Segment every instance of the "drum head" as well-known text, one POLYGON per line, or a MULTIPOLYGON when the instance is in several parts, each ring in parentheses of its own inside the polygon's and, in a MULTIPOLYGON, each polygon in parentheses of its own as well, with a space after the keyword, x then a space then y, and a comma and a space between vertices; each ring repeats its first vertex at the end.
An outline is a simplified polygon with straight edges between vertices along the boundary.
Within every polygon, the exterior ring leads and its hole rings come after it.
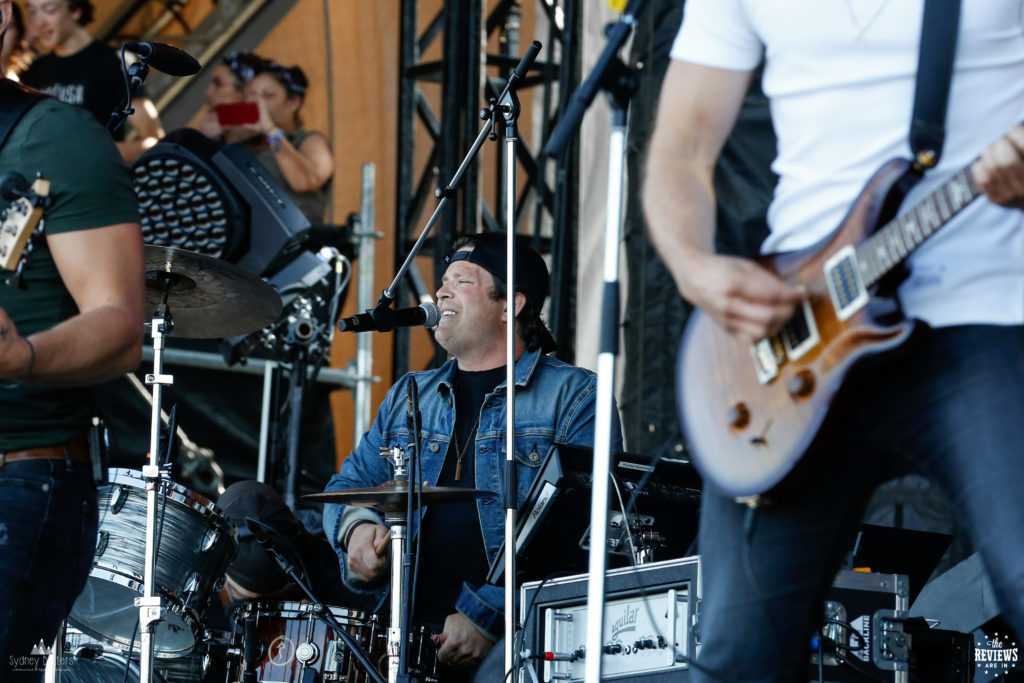
MULTIPOLYGON (((84 632, 105 643, 126 649, 133 645, 138 649, 142 636, 137 629, 139 618, 139 608, 135 606, 134 600, 142 595, 142 587, 133 580, 100 567, 94 567, 82 593, 76 601, 68 620, 84 632)), ((161 658, 172 658, 187 655, 194 648, 199 627, 197 616, 187 610, 179 612, 175 605, 165 605, 164 620, 156 626, 154 641, 154 656, 161 658)))

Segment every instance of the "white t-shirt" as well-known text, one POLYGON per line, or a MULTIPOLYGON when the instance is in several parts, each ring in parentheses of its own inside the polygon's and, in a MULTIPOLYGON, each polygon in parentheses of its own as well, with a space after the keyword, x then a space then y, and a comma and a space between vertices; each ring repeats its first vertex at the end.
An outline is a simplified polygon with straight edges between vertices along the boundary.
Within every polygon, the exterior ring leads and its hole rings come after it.
MULTIPOLYGON (((781 176, 767 217, 772 232, 761 248, 767 253, 793 250, 811 245, 836 228, 869 177, 889 158, 911 156, 907 140, 913 100, 923 0, 687 0, 683 24, 670 53, 673 58, 725 69, 750 70, 765 59, 763 88, 770 101, 779 150, 772 168, 781 176)), ((997 206, 980 197, 910 257, 911 276, 899 290, 906 313, 937 326, 971 323, 1024 323, 1024 212, 997 206)), ((963 0, 942 160, 908 196, 903 211, 977 156, 982 149, 1024 119, 1024 0, 963 0)))

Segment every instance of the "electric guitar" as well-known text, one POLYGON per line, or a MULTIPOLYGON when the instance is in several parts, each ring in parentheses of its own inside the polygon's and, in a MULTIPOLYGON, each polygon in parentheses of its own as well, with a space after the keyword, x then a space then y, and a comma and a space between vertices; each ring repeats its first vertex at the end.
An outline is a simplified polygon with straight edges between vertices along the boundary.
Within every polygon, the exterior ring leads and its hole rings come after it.
POLYGON ((30 237, 39 225, 44 213, 50 202, 49 192, 50 186, 49 181, 39 177, 29 186, 24 177, 16 173, 8 173, 0 178, 0 193, 4 198, 13 200, 0 216, 0 271, 16 271, 19 276, 24 263, 22 255, 27 257, 31 250, 30 237))
POLYGON ((898 158, 885 163, 869 180, 836 230, 817 244, 803 250, 763 257, 758 262, 787 282, 806 286, 808 297, 778 334, 749 346, 726 332, 704 313, 697 309, 687 326, 680 349, 677 370, 677 396, 681 419, 695 466, 718 491, 737 498, 754 498, 772 489, 792 470, 815 437, 848 370, 858 359, 897 347, 909 336, 913 326, 890 301, 885 316, 876 316, 876 306, 869 307, 880 280, 980 194, 968 165, 896 220, 892 217, 918 176, 907 161, 898 158))

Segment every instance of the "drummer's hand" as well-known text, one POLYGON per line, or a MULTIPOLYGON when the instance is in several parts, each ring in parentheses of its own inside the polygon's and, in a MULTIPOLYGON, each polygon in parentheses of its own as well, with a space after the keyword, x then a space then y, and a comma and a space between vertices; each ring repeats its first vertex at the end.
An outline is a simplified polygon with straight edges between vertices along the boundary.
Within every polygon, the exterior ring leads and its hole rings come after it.
POLYGON ((495 644, 483 635, 466 617, 459 613, 455 613, 448 616, 445 621, 443 633, 439 636, 440 648, 438 652, 438 657, 441 662, 456 667, 468 667, 478 665, 495 644))
POLYGON ((360 524, 352 533, 347 546, 347 565, 349 572, 359 579, 365 582, 373 581, 387 567, 387 553, 383 553, 378 557, 376 550, 385 541, 388 531, 386 526, 375 524, 360 524))

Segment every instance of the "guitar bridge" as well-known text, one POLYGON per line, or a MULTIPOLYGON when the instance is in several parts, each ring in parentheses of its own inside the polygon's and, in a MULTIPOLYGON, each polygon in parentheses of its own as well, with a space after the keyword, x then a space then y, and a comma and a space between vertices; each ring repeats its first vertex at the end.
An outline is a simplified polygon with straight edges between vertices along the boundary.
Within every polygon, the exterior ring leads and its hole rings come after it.
POLYGON ((837 317, 841 322, 849 319, 854 313, 867 304, 869 297, 860 275, 855 249, 851 244, 839 250, 827 260, 824 266, 824 275, 828 291, 836 312, 837 317))

